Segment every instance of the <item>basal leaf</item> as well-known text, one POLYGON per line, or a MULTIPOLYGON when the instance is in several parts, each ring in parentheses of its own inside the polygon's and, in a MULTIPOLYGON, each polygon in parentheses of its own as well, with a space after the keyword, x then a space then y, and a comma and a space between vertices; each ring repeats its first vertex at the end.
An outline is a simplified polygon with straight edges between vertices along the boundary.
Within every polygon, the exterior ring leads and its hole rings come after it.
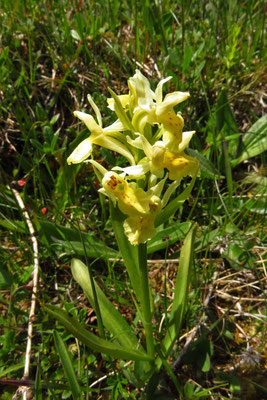
POLYGON ((267 150, 267 115, 265 115, 259 119, 242 138, 241 153, 237 159, 231 161, 231 165, 234 166, 238 165, 241 162, 252 157, 258 156, 262 153, 267 150))
POLYGON ((86 256, 90 258, 95 258, 100 257, 104 258, 108 257, 116 258, 118 254, 117 251, 112 249, 99 239, 98 239, 91 233, 80 232, 78 229, 66 227, 61 225, 59 225, 43 220, 39 220, 39 230, 41 241, 44 235, 46 241, 51 245, 56 245, 60 246, 63 250, 69 254, 75 255, 80 255, 85 256, 85 250, 86 252, 86 256))
MULTIPOLYGON (((138 346, 138 340, 136 336, 132 333, 131 328, 127 322, 120 313, 107 298, 104 293, 99 287, 95 282, 96 293, 103 323, 107 330, 112 333, 117 341, 123 346, 134 349, 138 346)), ((77 281, 84 291, 91 305, 94 306, 92 286, 91 286, 88 269, 85 264, 81 261, 77 259, 73 259, 71 264, 71 268, 74 279, 77 281)))
POLYGON ((194 157, 199 161, 200 167, 201 172, 203 172, 209 177, 213 179, 216 177, 217 179, 221 179, 225 177, 223 176, 222 176, 220 172, 214 165, 214 164, 199 152, 197 150, 189 149, 188 147, 187 152, 191 157, 194 157))
POLYGON ((81 399, 81 389, 76 376, 73 366, 70 353, 68 351, 66 346, 61 337, 57 331, 54 331, 54 339, 57 351, 59 355, 64 371, 64 372, 69 384, 73 399, 77 400, 81 399))
POLYGON ((169 324, 166 335, 163 341, 163 346, 165 357, 169 354, 173 346, 175 341, 178 337, 185 311, 187 300, 189 283, 190 281, 190 272, 193 260, 193 253, 194 243, 196 232, 197 225, 194 225, 191 229, 187 235, 183 246, 181 251, 180 258, 179 266, 174 292, 174 298, 170 315, 169 324))
POLYGON ((176 221, 176 222, 167 227, 160 230, 158 230, 157 234, 150 240, 148 242, 147 253, 150 254, 157 251, 161 250, 175 243, 184 238, 184 237, 189 230, 191 226, 191 222, 185 222, 181 223, 180 221, 176 221))
POLYGON ((94 351, 102 353, 107 354, 115 358, 119 358, 127 360, 139 360, 150 361, 152 360, 145 352, 137 350, 131 350, 114 343, 102 339, 90 332, 82 325, 74 317, 64 310, 52 305, 48 305, 42 304, 43 309, 48 312, 51 316, 59 321, 70 333, 84 344, 90 348, 94 351))

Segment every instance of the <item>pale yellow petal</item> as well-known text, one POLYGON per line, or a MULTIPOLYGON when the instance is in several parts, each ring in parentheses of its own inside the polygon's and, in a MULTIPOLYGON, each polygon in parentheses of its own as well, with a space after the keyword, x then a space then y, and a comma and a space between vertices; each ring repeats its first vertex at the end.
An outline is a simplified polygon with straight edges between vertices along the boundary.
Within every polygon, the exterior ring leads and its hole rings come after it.
POLYGON ((126 180, 116 173, 112 171, 105 174, 102 181, 102 185, 107 192, 117 197, 118 201, 118 205, 120 209, 123 213, 128 215, 133 216, 140 214, 145 214, 149 212, 149 202, 151 196, 147 196, 146 192, 140 188, 135 188, 130 185, 126 180))
POLYGON ((67 163, 70 164, 75 164, 80 163, 87 159, 90 155, 92 151, 92 145, 91 140, 92 139, 88 138, 84 140, 75 148, 75 149, 67 159, 67 163))
POLYGON ((156 230, 154 226, 154 222, 156 217, 160 211, 162 206, 161 201, 157 196, 152 196, 150 200, 150 208, 149 212, 145 215, 140 215, 132 216, 128 218, 124 221, 124 230, 129 240, 132 245, 137 245, 141 243, 145 243, 146 241, 150 239, 156 234, 156 230))
POLYGON ((130 179, 132 178, 137 179, 144 176, 150 169, 150 162, 143 162, 145 163, 140 163, 140 164, 122 168, 123 167, 114 167, 113 170, 119 170, 124 172, 128 175, 130 179))
POLYGON ((100 111, 98 107, 94 101, 90 94, 89 95, 88 93, 87 98, 91 106, 95 112, 99 126, 102 127, 102 119, 100 111))
POLYGON ((135 161, 133 156, 130 150, 129 146, 126 146, 116 139, 111 136, 102 134, 104 135, 102 135, 94 138, 92 140, 93 143, 118 153, 122 155, 128 160, 131 165, 135 165, 135 161))
POLYGON ((165 155, 164 160, 164 164, 165 168, 167 168, 169 172, 169 177, 171 180, 175 180, 179 181, 184 177, 190 175, 190 176, 194 175, 199 167, 199 163, 196 159, 189 156, 183 153, 182 155, 178 155, 174 153, 166 152, 165 155))
POLYGON ((103 132, 106 133, 111 133, 123 131, 127 130, 119 119, 112 124, 104 128, 103 127, 103 132))
POLYGON ((74 114, 77 117, 83 122, 84 122, 87 127, 91 133, 95 135, 99 135, 102 134, 102 128, 99 126, 91 115, 83 112, 77 111, 75 111, 74 114))
POLYGON ((157 116, 163 115, 167 112, 173 109, 173 107, 189 98, 190 96, 191 95, 187 92, 180 92, 176 91, 178 92, 173 92, 166 95, 162 103, 158 104, 156 112, 157 116))
POLYGON ((185 150, 189 143, 193 135, 194 133, 195 135, 195 131, 190 131, 188 132, 183 132, 182 135, 182 140, 178 147, 178 151, 181 152, 185 150))
MULTIPOLYGON (((129 94, 125 94, 127 95, 119 95, 118 97, 123 107, 123 108, 127 108, 127 107, 129 104, 130 98, 129 94)), ((115 102, 113 98, 109 98, 107 99, 108 107, 113 111, 115 111, 115 102)))
POLYGON ((156 89, 155 91, 156 99, 156 103, 159 105, 162 101, 162 90, 163 84, 164 84, 168 81, 172 79, 172 76, 170 76, 166 78, 161 80, 158 84, 156 89))
POLYGON ((147 78, 138 70, 136 70, 136 72, 134 76, 130 78, 128 82, 129 86, 129 87, 134 94, 135 98, 135 100, 138 106, 143 109, 150 110, 151 106, 152 103, 153 105, 153 99, 155 99, 155 95, 153 91, 151 89, 150 84, 147 78))

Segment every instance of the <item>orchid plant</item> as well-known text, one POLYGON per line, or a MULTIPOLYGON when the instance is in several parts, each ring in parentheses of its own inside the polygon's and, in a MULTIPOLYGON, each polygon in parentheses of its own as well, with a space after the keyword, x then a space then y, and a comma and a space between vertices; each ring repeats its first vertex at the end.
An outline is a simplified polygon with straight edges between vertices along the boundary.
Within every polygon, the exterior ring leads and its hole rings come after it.
POLYGON ((134 292, 134 301, 139 316, 144 328, 145 340, 138 338, 132 328, 108 299, 93 278, 91 272, 83 262, 77 259, 72 260, 72 274, 84 291, 96 312, 101 337, 92 334, 64 311, 52 306, 45 306, 49 312, 80 340, 94 350, 111 355, 112 357, 135 361, 136 367, 129 374, 129 379, 137 385, 143 385, 153 374, 158 373, 164 361, 169 355, 178 336, 186 304, 192 258, 193 245, 196 229, 194 225, 188 233, 181 251, 179 268, 171 311, 166 322, 166 333, 162 343, 156 343, 153 332, 155 328, 152 323, 153 309, 153 296, 148 277, 147 260, 147 242, 157 234, 157 228, 170 219, 190 194, 196 178, 199 174, 199 162, 185 153, 186 149, 195 131, 183 132, 184 121, 180 113, 175 112, 174 107, 189 98, 189 93, 176 91, 163 96, 163 86, 171 77, 161 80, 153 92, 147 78, 138 70, 128 81, 129 93, 119 96, 109 89, 112 98, 107 99, 108 106, 116 115, 116 122, 104 128, 100 111, 90 95, 88 99, 96 116, 96 120, 92 115, 78 111, 73 112, 87 127, 91 135, 81 142, 67 159, 68 164, 91 163, 102 186, 99 192, 109 198, 111 220, 120 252, 131 281, 134 292), (128 163, 125 167, 114 166, 109 171, 94 159, 94 145, 104 147, 123 156, 128 163), (183 179, 188 176, 192 178, 188 186, 177 196, 173 195, 183 179), (105 340, 105 328, 112 335, 113 341, 105 340))

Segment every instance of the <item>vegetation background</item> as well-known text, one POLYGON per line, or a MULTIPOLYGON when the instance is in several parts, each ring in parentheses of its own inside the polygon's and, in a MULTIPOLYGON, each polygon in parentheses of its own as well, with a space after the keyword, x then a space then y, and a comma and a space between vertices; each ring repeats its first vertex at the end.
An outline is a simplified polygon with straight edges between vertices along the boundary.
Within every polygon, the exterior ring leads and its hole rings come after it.
MULTIPOLYGON (((172 357, 176 364, 173 369, 187 399, 208 398, 267 399, 266 294, 266 183, 266 155, 267 143, 265 82, 266 70, 265 2, 261 0, 200 0, 196 1, 70 0, 2 0, 0 7, 0 169, 0 224, 1 228, 0 305, 0 399, 12 399, 23 375, 32 284, 33 256, 31 237, 23 212, 14 194, 17 190, 30 215, 38 242, 40 273, 38 296, 42 302, 57 304, 78 316, 80 321, 95 329, 95 319, 92 309, 72 277, 69 268, 71 257, 78 256, 91 263, 95 277, 107 294, 113 297, 126 318, 136 326, 132 308, 131 290, 122 263, 113 261, 118 255, 105 200, 98 193, 98 184, 89 165, 68 166, 65 159, 88 132, 73 115, 74 109, 92 112, 85 97, 90 93, 101 111, 106 125, 111 122, 112 114, 107 107, 108 86, 120 94, 127 92, 127 80, 138 67, 154 86, 160 78, 171 75, 174 79, 165 86, 170 90, 190 91, 191 99, 179 108, 185 118, 185 130, 196 130, 189 152, 200 160, 202 171, 190 199, 180 210, 174 221, 169 221, 149 244, 151 281, 155 294, 155 336, 161 337, 159 326, 163 310, 168 306, 176 273, 180 247, 192 220, 199 224, 195 252, 195 264, 187 313, 182 334, 172 357), (182 357, 178 357, 186 342, 191 339, 191 344, 182 357)), ((126 378, 121 363, 112 363, 82 346, 57 323, 50 319, 38 305, 33 327, 33 343, 29 382, 35 399, 66 399, 72 396, 69 381, 65 374, 52 334, 55 327, 67 346, 84 398, 107 399, 144 398, 143 388, 134 388, 126 378)), ((172 380, 166 375, 162 380, 158 398, 178 398, 172 380)), ((98 149, 95 157, 105 165, 124 162, 104 149, 98 149)))

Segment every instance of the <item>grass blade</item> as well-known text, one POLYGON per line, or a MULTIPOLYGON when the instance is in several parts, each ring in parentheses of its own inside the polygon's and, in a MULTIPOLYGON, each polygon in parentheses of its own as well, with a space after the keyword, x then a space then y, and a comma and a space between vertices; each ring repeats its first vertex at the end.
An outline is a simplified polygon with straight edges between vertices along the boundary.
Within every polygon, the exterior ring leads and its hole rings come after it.
POLYGON ((65 375, 69 383, 70 388, 74 400, 79 400, 81 397, 81 389, 79 384, 73 367, 71 358, 66 346, 58 332, 54 331, 54 339, 57 350, 64 370, 65 375))

